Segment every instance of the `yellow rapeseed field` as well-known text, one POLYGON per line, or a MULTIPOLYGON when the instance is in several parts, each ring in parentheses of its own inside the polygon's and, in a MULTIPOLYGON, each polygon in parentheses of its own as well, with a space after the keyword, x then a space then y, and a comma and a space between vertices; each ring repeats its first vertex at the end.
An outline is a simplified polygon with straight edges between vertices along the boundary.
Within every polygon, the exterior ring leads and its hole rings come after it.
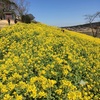
POLYGON ((36 24, 27 24, 19 23, 17 24, 12 26, 6 27, 1 30, 0 31, 0 100, 100 100, 100 39, 98 38, 94 38, 89 36, 74 32, 66 30, 63 33, 60 28, 48 26, 40 23, 36 24))

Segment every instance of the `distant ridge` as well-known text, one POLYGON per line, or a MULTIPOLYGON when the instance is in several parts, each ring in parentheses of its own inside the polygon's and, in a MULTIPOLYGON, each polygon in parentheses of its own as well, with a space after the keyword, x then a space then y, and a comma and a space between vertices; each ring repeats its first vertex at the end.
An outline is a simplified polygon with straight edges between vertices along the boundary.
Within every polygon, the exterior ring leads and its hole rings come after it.
MULTIPOLYGON (((73 31, 79 32, 85 34, 92 36, 93 36, 92 29, 91 31, 90 24, 89 23, 85 24, 78 25, 72 26, 70 26, 60 27, 66 29, 73 31)), ((93 23, 92 24, 94 28, 99 28, 100 29, 100 22, 95 22, 93 23)), ((99 37, 100 39, 100 30, 99 32, 97 35, 97 37, 99 37)))
MULTIPOLYGON (((81 27, 82 28, 86 27, 90 27, 90 24, 88 22, 87 24, 83 24, 71 26, 60 27, 63 28, 77 28, 81 27)), ((100 22, 95 22, 91 24, 95 25, 93 26, 100 26, 100 22)))

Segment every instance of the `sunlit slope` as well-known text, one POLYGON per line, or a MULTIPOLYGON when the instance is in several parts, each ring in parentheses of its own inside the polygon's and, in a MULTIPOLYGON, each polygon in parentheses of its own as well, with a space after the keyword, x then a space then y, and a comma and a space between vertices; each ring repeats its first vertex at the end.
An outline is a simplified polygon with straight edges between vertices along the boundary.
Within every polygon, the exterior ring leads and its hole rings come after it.
POLYGON ((64 32, 59 28, 53 27, 38 23, 39 24, 25 24, 19 23, 17 24, 9 27, 3 28, 0 32, 0 100, 15 100, 13 99, 20 100, 99 100, 100 96, 99 92, 100 92, 100 58, 100 39, 91 37, 89 36, 74 32, 66 30, 64 32))

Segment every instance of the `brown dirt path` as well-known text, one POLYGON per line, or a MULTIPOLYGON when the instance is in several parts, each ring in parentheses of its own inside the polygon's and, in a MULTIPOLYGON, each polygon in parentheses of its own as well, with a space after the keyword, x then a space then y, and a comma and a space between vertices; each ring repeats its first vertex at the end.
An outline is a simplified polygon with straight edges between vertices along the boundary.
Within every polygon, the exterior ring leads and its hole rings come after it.
MULTIPOLYGON (((8 26, 8 21, 6 20, 0 20, 0 29, 6 26, 8 26)), ((11 19, 10 23, 11 25, 15 24, 13 19, 12 21, 11 19)))

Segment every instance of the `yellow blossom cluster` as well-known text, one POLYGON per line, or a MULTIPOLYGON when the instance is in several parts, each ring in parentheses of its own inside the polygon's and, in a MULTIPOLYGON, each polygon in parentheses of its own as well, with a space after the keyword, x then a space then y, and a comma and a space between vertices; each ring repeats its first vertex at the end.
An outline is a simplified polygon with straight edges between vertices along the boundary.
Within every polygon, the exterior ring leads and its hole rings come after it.
POLYGON ((95 38, 75 32, 67 30, 63 30, 65 31, 63 33, 60 28, 56 27, 49 26, 39 23, 35 24, 33 23, 29 24, 17 23, 18 24, 12 26, 6 27, 1 30, 0 31, 0 100, 99 100, 100 98, 100 44, 100 40, 99 38, 95 38))

